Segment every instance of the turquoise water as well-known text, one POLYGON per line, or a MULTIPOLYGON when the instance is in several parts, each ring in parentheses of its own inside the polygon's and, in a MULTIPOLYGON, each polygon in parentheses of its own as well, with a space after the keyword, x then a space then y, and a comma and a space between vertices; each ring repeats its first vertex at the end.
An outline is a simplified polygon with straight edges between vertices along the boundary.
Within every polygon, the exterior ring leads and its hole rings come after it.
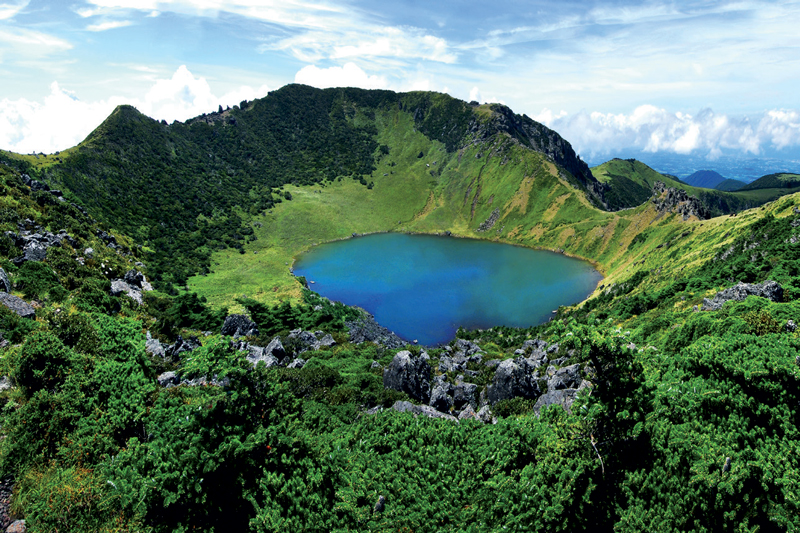
POLYGON ((452 341, 458 327, 485 328, 499 325, 525 327, 545 323, 557 307, 582 301, 593 291, 602 277, 589 263, 554 253, 478 240, 390 233, 372 235, 321 245, 300 256, 294 266, 294 273, 314 282, 311 289, 332 300, 361 307, 373 314, 378 322, 406 340, 417 340, 426 346, 452 341))

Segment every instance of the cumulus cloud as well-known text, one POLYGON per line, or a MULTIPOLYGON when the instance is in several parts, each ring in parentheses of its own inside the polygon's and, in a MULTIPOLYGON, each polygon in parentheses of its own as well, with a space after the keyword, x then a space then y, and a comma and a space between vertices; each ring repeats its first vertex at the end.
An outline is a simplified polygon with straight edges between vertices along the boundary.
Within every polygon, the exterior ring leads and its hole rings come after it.
POLYGON ((689 154, 701 155, 711 159, 719 157, 725 149, 745 154, 760 155, 766 148, 781 149, 800 146, 800 111, 791 109, 771 110, 756 116, 735 117, 716 113, 710 109, 704 109, 695 115, 678 112, 673 113, 652 105, 641 105, 628 114, 617 114, 585 111, 570 115, 563 112, 556 114, 547 108, 533 118, 554 129, 571 142, 578 152, 593 155, 600 155, 627 149, 635 149, 647 152, 670 152, 684 155, 689 154))
POLYGON ((320 68, 314 65, 310 65, 303 68, 295 74, 295 82, 320 88, 339 87, 358 87, 366 89, 384 89, 388 87, 388 81, 384 77, 368 74, 351 61, 340 67, 320 68))
POLYGON ((233 106, 241 102, 264 96, 269 90, 265 84, 256 89, 247 86, 242 86, 221 96, 216 96, 204 78, 195 76, 184 66, 180 66, 170 79, 158 79, 141 99, 115 97, 93 102, 82 101, 74 94, 62 88, 54 81, 50 87, 50 93, 41 103, 25 99, 0 101, 0 148, 22 153, 39 152, 52 153, 78 144, 111 113, 117 105, 132 104, 141 112, 156 119, 169 121, 182 120, 216 110, 218 105, 233 106))

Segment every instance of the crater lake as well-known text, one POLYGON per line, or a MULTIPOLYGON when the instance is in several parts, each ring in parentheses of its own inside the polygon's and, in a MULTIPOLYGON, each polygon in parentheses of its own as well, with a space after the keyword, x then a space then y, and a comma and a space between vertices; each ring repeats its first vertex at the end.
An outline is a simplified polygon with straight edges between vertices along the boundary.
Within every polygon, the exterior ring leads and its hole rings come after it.
POLYGON ((298 257, 294 265, 294 275, 305 277, 313 291, 332 300, 363 308, 374 315, 377 322, 393 331, 404 340, 430 345, 445 343, 453 339, 459 326, 469 329, 499 326, 528 327, 546 322, 557 307, 581 302, 595 289, 602 276, 590 263, 556 253, 481 240, 435 236, 387 233, 370 235, 319 245, 298 257))

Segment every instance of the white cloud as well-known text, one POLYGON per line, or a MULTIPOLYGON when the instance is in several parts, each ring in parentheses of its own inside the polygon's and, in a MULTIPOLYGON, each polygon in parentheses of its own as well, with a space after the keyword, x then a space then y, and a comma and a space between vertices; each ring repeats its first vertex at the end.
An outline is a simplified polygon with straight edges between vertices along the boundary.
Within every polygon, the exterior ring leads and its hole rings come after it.
POLYGON ((5 52, 10 52, 15 59, 29 57, 41 57, 56 52, 66 51, 72 48, 72 44, 65 40, 48 34, 32 30, 13 28, 0 28, 0 60, 3 60, 5 52))
POLYGON ((696 154, 711 158, 719 157, 723 150, 731 150, 746 154, 759 155, 766 149, 781 149, 800 146, 800 111, 791 109, 771 110, 753 117, 733 117, 704 109, 695 115, 678 112, 672 113, 652 105, 643 105, 636 108, 629 114, 619 114, 583 111, 572 115, 563 112, 555 114, 547 108, 534 117, 538 120, 559 132, 580 152, 587 154, 604 154, 629 149, 636 149, 648 152, 671 152, 681 154, 696 154))
POLYGON ((358 87, 368 89, 384 89, 388 87, 388 82, 385 77, 377 76, 370 76, 358 66, 351 62, 348 62, 342 67, 319 68, 314 65, 310 65, 303 68, 295 74, 295 82, 312 86, 319 88, 340 87, 358 87))
POLYGON ((265 95, 269 91, 266 85, 255 89, 248 86, 242 86, 219 97, 215 96, 205 78, 195 78, 185 66, 180 66, 170 79, 158 79, 143 98, 133 100, 120 97, 111 97, 106 100, 91 102, 83 102, 70 92, 63 89, 55 82, 51 83, 50 94, 41 102, 35 102, 25 99, 0 101, 0 148, 22 153, 39 152, 50 153, 68 148, 79 143, 110 114, 118 104, 133 104, 140 112, 159 120, 184 120, 208 112, 215 111, 219 105, 226 106, 238 105, 242 100, 251 100, 265 95))
POLYGON ((21 11, 28 5, 29 1, 27 0, 19 0, 15 2, 6 2, 0 3, 0 20, 4 20, 9 19, 13 17, 21 11))
POLYGON ((108 21, 104 22, 90 25, 85 28, 89 31, 98 32, 105 31, 119 28, 129 26, 133 23, 130 21, 108 21))
POLYGON ((476 101, 482 104, 489 103, 495 103, 506 104, 503 100, 493 96, 484 96, 476 85, 470 90, 469 97, 469 101, 476 101))

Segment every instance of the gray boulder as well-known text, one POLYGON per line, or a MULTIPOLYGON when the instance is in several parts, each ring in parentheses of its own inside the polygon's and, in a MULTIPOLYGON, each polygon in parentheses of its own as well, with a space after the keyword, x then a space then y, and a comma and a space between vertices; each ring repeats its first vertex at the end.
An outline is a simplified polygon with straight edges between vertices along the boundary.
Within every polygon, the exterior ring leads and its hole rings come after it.
POLYGON ((374 316, 368 313, 364 312, 359 319, 352 321, 347 321, 345 325, 349 331, 349 339, 351 343, 358 344, 365 342, 372 342, 390 349, 402 348, 407 343, 387 328, 383 327, 375 321, 374 316))
POLYGON ((0 379, 0 392, 2 392, 11 389, 13 386, 13 384, 8 376, 2 376, 0 379))
POLYGON ((329 347, 335 345, 336 343, 332 336, 321 331, 314 333, 300 329, 296 329, 291 331, 287 338, 295 340, 298 346, 297 351, 298 354, 310 350, 317 351, 323 347, 329 347))
POLYGON ((128 270, 122 279, 131 286, 141 288, 143 283, 146 281, 145 277, 142 273, 135 270, 128 270))
POLYGON ((136 302, 137 304, 142 305, 143 301, 142 292, 138 287, 132 286, 123 280, 121 279, 116 279, 111 281, 110 295, 115 296, 119 296, 125 294, 136 302))
POLYGON ((18 315, 23 318, 35 318, 35 310, 31 305, 19 298, 11 294, 3 292, 0 292, 0 303, 18 315))
POLYGON ((0 268, 0 290, 7 293, 11 291, 12 286, 7 274, 4 269, 0 268))
POLYGON ((294 360, 286 367, 289 368, 297 368, 299 369, 304 367, 307 362, 306 360, 299 358, 298 358, 294 360))
POLYGON ((47 248, 46 246, 37 241, 30 241, 23 249, 23 256, 21 262, 34 261, 40 262, 45 260, 47 248))
POLYGON ((180 384, 180 380, 175 372, 169 371, 161 374, 157 377, 157 381, 159 385, 163 387, 168 388, 174 387, 180 384))
POLYGON ((431 384, 430 383, 431 369, 428 356, 424 352, 418 356, 412 356, 411 352, 403 350, 397 353, 383 374, 383 383, 385 388, 404 392, 414 399, 427 403, 430 401, 431 384))
POLYGON ((432 390, 429 405, 441 412, 449 413, 454 403, 452 395, 451 396, 452 386, 446 382, 442 382, 435 385, 432 390))
POLYGON ((487 388, 489 401, 492 405, 499 401, 519 397, 530 399, 537 397, 541 394, 538 382, 539 377, 534 368, 528 364, 526 359, 503 360, 497 367, 493 381, 487 388))
POLYGON ((237 345, 239 350, 248 352, 246 359, 255 367, 259 362, 263 362, 266 367, 276 366, 280 365, 283 360, 287 358, 286 352, 282 344, 279 336, 275 336, 266 347, 259 347, 245 342, 241 342, 237 345))
POLYGON ((462 409, 466 405, 470 406, 474 408, 478 405, 478 385, 471 383, 458 383, 453 390, 453 402, 456 409, 458 410, 462 409))
POLYGON ((319 349, 323 347, 329 347, 333 346, 337 344, 333 338, 331 334, 327 334, 322 331, 316 331, 314 335, 317 338, 318 346, 316 349, 319 349))
POLYGON ((579 364, 573 364, 556 370, 553 376, 549 378, 547 383, 548 387, 548 391, 577 388, 581 384, 582 378, 579 364))
POLYGON ((231 336, 235 338, 242 336, 256 336, 260 333, 255 322, 251 321, 247 316, 239 314, 234 314, 226 317, 221 330, 222 335, 231 336))
POLYGON ((477 416, 479 420, 486 424, 490 423, 494 423, 496 419, 493 416, 490 408, 487 404, 478 411, 477 416))
POLYGON ((565 410, 569 412, 577 394, 577 389, 561 389, 547 392, 538 398, 533 408, 536 415, 538 415, 543 407, 550 405, 561 405, 565 410))
POLYGON ((477 414, 471 405, 467 404, 462 411, 458 414, 458 419, 461 420, 469 419, 480 420, 477 414))
POLYGON ((165 349, 159 340, 152 337, 149 331, 147 333, 145 348, 146 352, 153 356, 157 356, 163 358, 166 356, 165 349))
POLYGON ((733 287, 724 290, 717 293, 712 299, 704 298, 701 310, 705 311, 718 310, 722 308, 725 302, 730 301, 741 301, 752 295, 762 297, 775 302, 781 302, 783 299, 783 289, 776 281, 766 281, 760 284, 739 283, 733 287))

